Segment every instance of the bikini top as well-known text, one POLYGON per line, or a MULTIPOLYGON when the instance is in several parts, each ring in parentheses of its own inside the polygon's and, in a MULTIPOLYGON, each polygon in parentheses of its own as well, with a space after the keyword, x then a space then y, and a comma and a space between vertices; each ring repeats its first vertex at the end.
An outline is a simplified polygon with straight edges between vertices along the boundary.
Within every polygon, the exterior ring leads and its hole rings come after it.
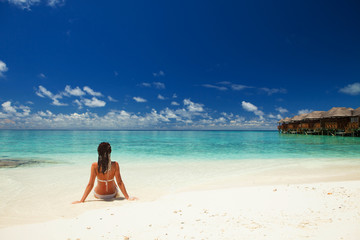
POLYGON ((108 182, 114 181, 114 179, 106 180, 97 179, 99 183, 100 182, 104 182, 106 185, 106 190, 108 193, 108 182))

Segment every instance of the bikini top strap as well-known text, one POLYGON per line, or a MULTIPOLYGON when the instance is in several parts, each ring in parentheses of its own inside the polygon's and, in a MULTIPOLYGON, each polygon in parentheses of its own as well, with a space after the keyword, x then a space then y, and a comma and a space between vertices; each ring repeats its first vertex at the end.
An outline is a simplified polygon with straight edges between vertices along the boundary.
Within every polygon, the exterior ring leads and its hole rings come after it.
POLYGON ((100 182, 105 182, 106 186, 106 190, 108 193, 108 182, 113 181, 114 181, 114 179, 106 180, 96 179, 100 182))
POLYGON ((97 179, 99 182, 107 182, 114 181, 114 179, 105 180, 97 179))

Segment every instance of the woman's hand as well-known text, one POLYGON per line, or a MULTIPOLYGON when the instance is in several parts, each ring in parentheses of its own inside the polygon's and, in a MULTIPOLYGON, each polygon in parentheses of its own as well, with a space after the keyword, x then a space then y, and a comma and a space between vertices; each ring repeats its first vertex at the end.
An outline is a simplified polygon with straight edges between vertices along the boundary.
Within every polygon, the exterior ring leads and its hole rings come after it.
POLYGON ((84 202, 79 201, 76 201, 72 202, 72 204, 82 203, 84 202))
POLYGON ((130 201, 134 201, 139 199, 136 197, 130 197, 126 200, 130 201))

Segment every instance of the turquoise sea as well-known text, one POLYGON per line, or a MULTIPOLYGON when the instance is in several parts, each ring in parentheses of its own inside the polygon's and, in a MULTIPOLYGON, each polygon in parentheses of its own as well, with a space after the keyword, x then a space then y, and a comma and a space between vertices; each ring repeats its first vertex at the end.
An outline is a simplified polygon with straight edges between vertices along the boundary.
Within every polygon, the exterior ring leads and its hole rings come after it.
POLYGON ((31 166, 40 166, 44 164, 86 164, 97 160, 97 147, 100 142, 107 141, 113 146, 112 158, 124 162, 157 162, 218 161, 225 160, 242 161, 256 159, 287 159, 301 160, 318 158, 331 160, 336 159, 344 159, 356 161, 360 161, 360 138, 324 136, 284 135, 274 131, 47 131, 25 130, 1 130, 0 135, 0 160, 6 160, 13 159, 39 163, 31 166))
POLYGON ((80 208, 69 203, 81 198, 89 179, 91 162, 97 162, 97 147, 100 142, 107 141, 112 145, 112 160, 119 162, 122 176, 129 194, 139 197, 141 201, 151 201, 168 194, 187 191, 256 185, 282 184, 352 180, 360 178, 360 138, 324 136, 282 135, 275 131, 51 131, 29 130, 0 130, 0 162, 19 166, 0 167, 0 227, 16 224, 29 223, 65 217, 73 217, 82 212, 96 208, 125 204, 126 201, 113 201, 107 202, 96 200, 91 193, 84 204, 80 208))

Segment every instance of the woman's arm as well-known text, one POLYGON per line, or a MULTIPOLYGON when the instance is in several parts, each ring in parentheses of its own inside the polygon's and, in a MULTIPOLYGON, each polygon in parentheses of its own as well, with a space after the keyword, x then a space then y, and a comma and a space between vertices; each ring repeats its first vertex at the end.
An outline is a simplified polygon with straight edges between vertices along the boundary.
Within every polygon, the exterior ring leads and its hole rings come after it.
POLYGON ((129 196, 126 190, 124 183, 121 178, 119 165, 117 164, 119 163, 115 162, 116 167, 115 171, 115 175, 117 183, 122 193, 127 200, 134 200, 138 199, 134 197, 129 197, 129 196))
POLYGON ((84 202, 91 191, 94 185, 95 180, 96 176, 96 164, 94 164, 96 163, 92 164, 91 169, 91 173, 89 181, 84 193, 83 196, 80 201, 74 201, 73 204, 77 203, 84 202))

